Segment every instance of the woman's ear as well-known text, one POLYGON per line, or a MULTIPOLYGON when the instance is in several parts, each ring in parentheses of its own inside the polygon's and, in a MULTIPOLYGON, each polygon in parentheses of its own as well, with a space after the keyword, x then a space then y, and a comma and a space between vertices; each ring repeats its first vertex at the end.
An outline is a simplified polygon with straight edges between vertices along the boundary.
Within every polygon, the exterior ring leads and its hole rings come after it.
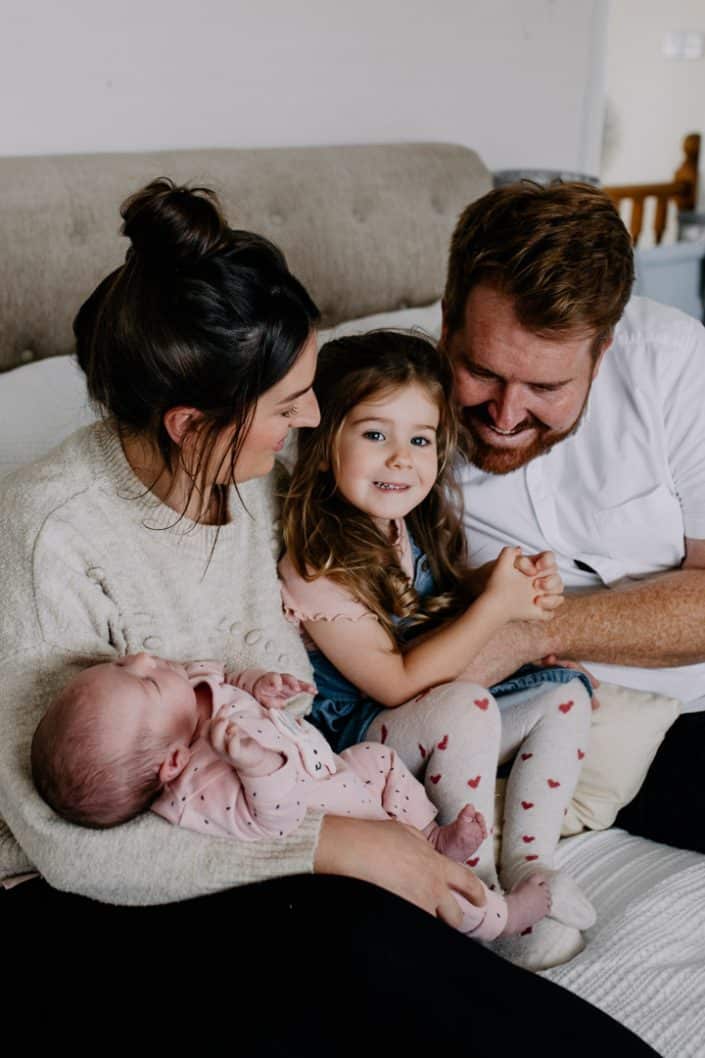
POLYGON ((191 756, 191 750, 186 746, 182 744, 172 744, 167 751, 166 757, 159 769, 158 773, 160 782, 164 784, 174 780, 182 773, 189 761, 191 756))
POLYGON ((197 408, 186 406, 176 406, 164 412, 163 421, 164 427, 173 443, 181 447, 187 432, 202 418, 202 414, 197 408))

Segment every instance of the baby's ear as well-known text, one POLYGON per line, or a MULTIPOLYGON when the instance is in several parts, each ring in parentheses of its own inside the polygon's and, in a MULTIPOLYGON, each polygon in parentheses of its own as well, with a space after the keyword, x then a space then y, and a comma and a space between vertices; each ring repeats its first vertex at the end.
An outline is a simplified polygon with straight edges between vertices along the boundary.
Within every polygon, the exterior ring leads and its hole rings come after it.
POLYGON ((159 778, 161 783, 165 784, 174 780, 182 773, 189 761, 191 756, 191 750, 184 745, 174 743, 168 749, 165 759, 161 765, 159 771, 159 778))

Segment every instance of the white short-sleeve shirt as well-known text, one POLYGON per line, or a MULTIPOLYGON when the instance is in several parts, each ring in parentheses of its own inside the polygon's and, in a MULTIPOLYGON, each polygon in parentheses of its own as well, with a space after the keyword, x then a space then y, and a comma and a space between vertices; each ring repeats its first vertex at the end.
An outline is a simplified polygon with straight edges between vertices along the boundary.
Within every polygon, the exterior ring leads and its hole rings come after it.
MULTIPOLYGON (((684 556, 684 538, 705 539, 705 329, 701 323, 675 309, 641 298, 631 299, 592 387, 586 412, 575 434, 532 462, 507 475, 489 475, 465 463, 458 468, 465 501, 464 519, 473 567, 494 558, 504 544, 517 544, 530 554, 549 548, 555 552, 568 589, 592 589, 678 567, 684 556)), ((600 679, 680 697, 691 708, 705 708, 705 663, 675 668, 645 669, 589 663, 600 679)))

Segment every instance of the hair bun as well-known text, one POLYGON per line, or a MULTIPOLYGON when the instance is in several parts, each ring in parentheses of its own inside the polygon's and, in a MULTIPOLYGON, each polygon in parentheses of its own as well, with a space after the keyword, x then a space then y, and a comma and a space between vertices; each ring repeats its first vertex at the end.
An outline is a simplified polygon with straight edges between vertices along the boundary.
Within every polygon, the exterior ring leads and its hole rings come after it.
POLYGON ((229 230, 215 192, 207 188, 178 186, 170 179, 163 177, 155 180, 131 196, 122 204, 120 212, 124 222, 121 230, 131 241, 131 252, 146 260, 163 265, 174 264, 199 258, 223 247, 228 238, 229 230))

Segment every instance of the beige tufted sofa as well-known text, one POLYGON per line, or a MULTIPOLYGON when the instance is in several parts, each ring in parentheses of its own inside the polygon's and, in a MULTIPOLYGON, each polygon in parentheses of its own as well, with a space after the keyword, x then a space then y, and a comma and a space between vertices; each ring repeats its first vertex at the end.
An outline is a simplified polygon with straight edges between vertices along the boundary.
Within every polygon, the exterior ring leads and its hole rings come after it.
POLYGON ((127 244, 119 236, 119 204, 127 195, 158 175, 214 188, 221 194, 231 225, 262 232, 282 247, 292 269, 307 285, 324 314, 323 326, 374 313, 428 304, 440 296, 450 233, 461 208, 491 187, 490 174, 475 152, 461 146, 428 143, 286 149, 223 150, 12 158, 0 158, 0 371, 72 350, 71 320, 81 302, 102 276, 122 262, 127 244))

